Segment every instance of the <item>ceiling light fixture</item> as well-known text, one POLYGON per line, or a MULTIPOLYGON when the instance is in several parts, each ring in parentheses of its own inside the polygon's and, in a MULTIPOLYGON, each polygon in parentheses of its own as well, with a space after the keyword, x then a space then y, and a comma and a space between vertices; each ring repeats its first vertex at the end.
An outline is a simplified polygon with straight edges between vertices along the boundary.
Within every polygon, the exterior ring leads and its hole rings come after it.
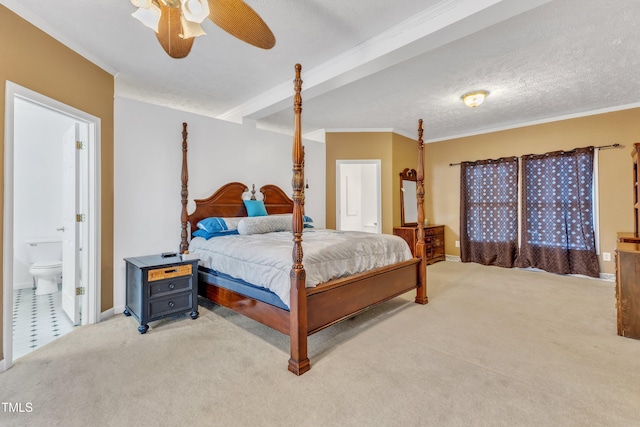
POLYGON ((241 40, 260 48, 269 49, 275 45, 275 37, 267 25, 255 11, 241 0, 131 0, 132 4, 138 8, 132 15, 146 26, 154 30, 158 40, 167 54, 174 58, 184 58, 189 54, 195 38, 206 34, 200 25, 207 17, 213 22, 228 33, 241 40))
POLYGON ((475 108, 482 104, 487 96, 488 96, 489 92, 484 90, 476 90, 478 91, 473 91, 465 94, 461 96, 461 99, 468 107, 475 108))

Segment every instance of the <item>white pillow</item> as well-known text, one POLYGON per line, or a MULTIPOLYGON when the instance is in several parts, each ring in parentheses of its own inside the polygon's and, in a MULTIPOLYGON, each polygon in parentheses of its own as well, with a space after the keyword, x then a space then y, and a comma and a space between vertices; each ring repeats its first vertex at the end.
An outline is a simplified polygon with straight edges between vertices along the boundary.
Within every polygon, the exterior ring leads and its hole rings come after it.
POLYGON ((245 217, 238 224, 238 233, 242 235, 255 234, 261 234, 270 232, 285 231, 291 231, 292 227, 291 216, 286 216, 275 215, 271 216, 245 217))

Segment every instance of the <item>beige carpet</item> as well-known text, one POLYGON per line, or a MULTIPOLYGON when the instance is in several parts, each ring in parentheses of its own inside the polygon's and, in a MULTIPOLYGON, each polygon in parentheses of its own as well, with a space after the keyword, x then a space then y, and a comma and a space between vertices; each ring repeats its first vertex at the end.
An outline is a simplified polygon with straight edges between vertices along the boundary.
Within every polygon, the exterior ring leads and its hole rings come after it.
POLYGON ((136 320, 120 315, 96 325, 84 326, 17 361, 13 368, 0 375, 0 402, 30 403, 32 412, 12 413, 0 409, 0 426, 355 426, 640 426, 640 341, 616 336, 615 284, 605 281, 442 261, 428 268, 430 303, 425 306, 415 305, 411 293, 395 299, 363 314, 310 337, 311 371, 298 378, 287 371, 288 338, 248 319, 201 300, 200 317, 194 321, 187 317, 153 322, 147 335, 138 335, 136 320))

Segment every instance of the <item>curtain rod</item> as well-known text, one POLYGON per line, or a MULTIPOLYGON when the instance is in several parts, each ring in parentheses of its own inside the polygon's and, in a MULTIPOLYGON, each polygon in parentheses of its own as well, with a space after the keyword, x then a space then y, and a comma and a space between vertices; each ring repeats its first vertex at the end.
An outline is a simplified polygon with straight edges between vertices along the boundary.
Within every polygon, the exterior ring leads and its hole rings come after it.
MULTIPOLYGON (((621 144, 617 143, 614 144, 601 146, 596 146, 592 148, 596 149, 608 149, 622 147, 621 144)), ((460 162, 458 163, 450 163, 449 166, 452 166, 459 165, 462 163, 460 162)), ((472 161, 474 162, 470 162, 470 163, 474 163, 478 161, 472 161)), ((522 156, 516 156, 515 157, 519 158, 522 156)), ((572 151, 574 150, 569 150, 569 152, 572 151)))

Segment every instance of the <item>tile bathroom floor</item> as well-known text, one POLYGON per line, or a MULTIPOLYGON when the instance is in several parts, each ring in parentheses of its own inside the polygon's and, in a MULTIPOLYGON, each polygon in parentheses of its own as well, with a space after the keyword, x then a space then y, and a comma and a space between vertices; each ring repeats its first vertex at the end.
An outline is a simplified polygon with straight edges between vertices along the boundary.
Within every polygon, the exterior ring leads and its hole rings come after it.
POLYGON ((61 291, 52 294, 42 295, 35 295, 35 290, 31 288, 14 290, 13 333, 13 360, 17 359, 71 331, 74 327, 71 321, 61 308, 61 291))

